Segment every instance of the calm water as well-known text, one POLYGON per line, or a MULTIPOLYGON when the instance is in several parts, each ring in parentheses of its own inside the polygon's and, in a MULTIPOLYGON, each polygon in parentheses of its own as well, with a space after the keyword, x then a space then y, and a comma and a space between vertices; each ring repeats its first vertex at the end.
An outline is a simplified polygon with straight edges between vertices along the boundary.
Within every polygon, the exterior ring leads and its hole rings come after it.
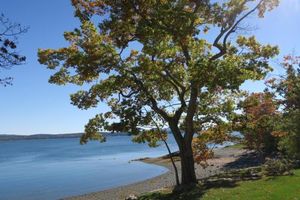
MULTIPOLYGON (((136 182, 159 175, 167 171, 165 168, 140 162, 129 162, 130 160, 143 157, 155 157, 168 153, 163 145, 157 148, 150 148, 145 144, 133 144, 129 136, 110 136, 106 143, 91 142, 86 145, 79 145, 79 138, 69 139, 25 140, 0 142, 0 200, 35 200, 58 199, 64 197, 98 191, 136 182)), ((176 150, 176 146, 174 140, 170 139, 171 149, 176 150)))

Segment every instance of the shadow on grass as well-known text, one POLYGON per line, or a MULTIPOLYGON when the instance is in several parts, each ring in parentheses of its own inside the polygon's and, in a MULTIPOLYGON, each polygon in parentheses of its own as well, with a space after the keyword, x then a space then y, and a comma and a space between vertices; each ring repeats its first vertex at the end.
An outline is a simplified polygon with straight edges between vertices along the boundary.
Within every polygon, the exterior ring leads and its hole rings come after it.
POLYGON ((236 169, 240 169, 252 167, 257 167, 262 165, 262 160, 258 154, 254 152, 252 152, 240 156, 238 159, 233 162, 227 164, 223 167, 225 170, 236 169))
POLYGON ((206 192, 208 190, 212 188, 231 188, 237 186, 236 181, 232 180, 225 180, 219 179, 221 180, 216 180, 212 182, 210 181, 201 183, 201 180, 199 184, 183 188, 176 188, 172 191, 164 191, 151 193, 143 196, 138 199, 141 200, 196 200, 201 199, 201 198, 206 192))
POLYGON ((232 188, 237 186, 237 181, 250 180, 256 180, 261 178, 260 171, 261 160, 257 154, 253 153, 250 153, 243 155, 235 161, 231 163, 226 164, 223 169, 225 172, 203 179, 199 180, 199 184, 187 187, 181 188, 176 188, 172 190, 174 191, 168 190, 151 193, 140 197, 139 200, 199 200, 209 189, 226 188, 232 188))

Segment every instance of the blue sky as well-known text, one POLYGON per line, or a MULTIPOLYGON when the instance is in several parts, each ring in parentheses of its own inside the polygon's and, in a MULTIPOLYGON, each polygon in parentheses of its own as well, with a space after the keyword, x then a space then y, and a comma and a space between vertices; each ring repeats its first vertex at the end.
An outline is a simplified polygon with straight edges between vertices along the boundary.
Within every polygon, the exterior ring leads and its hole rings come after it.
MULTIPOLYGON (((21 66, 17 66, 8 71, 1 71, 1 76, 9 75, 14 77, 14 85, 10 87, 0 87, 0 134, 26 134, 49 133, 61 133, 82 132, 86 121, 97 113, 107 109, 106 105, 102 104, 96 109, 85 111, 80 110, 70 104, 69 94, 73 93, 79 89, 77 87, 69 85, 64 87, 55 86, 48 83, 48 79, 52 72, 48 70, 37 62, 37 48, 56 48, 65 46, 66 44, 62 36, 63 32, 70 30, 78 26, 79 22, 73 16, 73 10, 69 0, 1 0, 1 5, 0 12, 3 13, 13 21, 30 27, 30 31, 21 37, 18 45, 21 53, 27 56, 27 63, 21 66)), ((281 50, 281 55, 271 63, 278 69, 278 64, 283 55, 294 52, 296 53, 300 51, 300 28, 299 24, 300 18, 300 0, 282 0, 281 6, 261 20, 255 18, 251 19, 251 26, 258 28, 253 32, 260 42, 279 45, 281 50)), ((248 82, 243 87, 252 91, 259 91, 263 89, 263 84, 248 82)), ((281 70, 275 70, 275 74, 281 70)))

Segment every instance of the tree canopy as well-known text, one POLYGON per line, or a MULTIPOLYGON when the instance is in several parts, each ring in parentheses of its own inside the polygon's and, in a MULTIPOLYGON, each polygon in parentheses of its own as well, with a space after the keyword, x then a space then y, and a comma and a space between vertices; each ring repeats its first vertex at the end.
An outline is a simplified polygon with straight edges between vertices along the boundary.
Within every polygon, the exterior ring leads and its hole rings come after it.
POLYGON ((277 95, 279 103, 281 103, 283 116, 281 125, 282 130, 288 134, 281 141, 281 150, 288 155, 293 158, 300 159, 300 123, 299 125, 300 117, 300 57, 296 56, 288 55, 287 57, 286 55, 282 64, 286 71, 286 73, 279 78, 275 78, 268 81, 268 83, 273 92, 277 95))
POLYGON ((89 86, 89 90, 81 90, 71 96, 72 103, 82 109, 97 107, 100 102, 105 102, 112 108, 109 112, 97 114, 85 127, 85 133, 81 139, 82 144, 91 139, 105 140, 99 130, 103 128, 114 131, 125 131, 136 135, 143 134, 142 127, 151 123, 150 112, 155 112, 167 123, 179 147, 182 167, 182 184, 196 182, 194 167, 193 151, 191 145, 194 134, 209 130, 228 122, 232 117, 232 112, 235 108, 235 96, 238 96, 240 85, 247 80, 261 80, 272 69, 268 60, 278 54, 279 49, 275 46, 260 44, 254 36, 247 37, 241 33, 245 31, 243 23, 250 15, 264 16, 265 12, 271 10, 279 4, 278 0, 228 0, 223 3, 207 0, 152 0, 146 1, 130 0, 126 1, 96 0, 71 0, 75 10, 75 15, 81 22, 81 26, 64 34, 65 39, 69 42, 70 46, 58 49, 40 49, 38 54, 40 63, 56 71, 50 78, 50 83, 61 85, 69 83, 89 86))

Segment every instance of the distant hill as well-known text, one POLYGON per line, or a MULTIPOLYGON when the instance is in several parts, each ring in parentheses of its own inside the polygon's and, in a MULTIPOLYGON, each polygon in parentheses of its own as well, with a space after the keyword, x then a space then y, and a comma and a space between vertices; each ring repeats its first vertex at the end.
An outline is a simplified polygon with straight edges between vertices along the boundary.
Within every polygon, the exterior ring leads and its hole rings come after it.
POLYGON ((7 140, 20 140, 37 139, 52 139, 69 138, 77 138, 81 137, 82 133, 74 133, 70 134, 43 134, 25 135, 4 135, 6 134, 0 135, 0 141, 7 140))
MULTIPOLYGON (((81 137, 83 133, 73 133, 69 134, 43 134, 25 135, 12 135, 0 134, 0 141, 15 140, 23 140, 40 139, 55 139, 72 138, 79 138, 81 137)), ((128 135, 128 133, 113 133, 115 134, 105 132, 104 135, 109 136, 121 136, 128 135)))

